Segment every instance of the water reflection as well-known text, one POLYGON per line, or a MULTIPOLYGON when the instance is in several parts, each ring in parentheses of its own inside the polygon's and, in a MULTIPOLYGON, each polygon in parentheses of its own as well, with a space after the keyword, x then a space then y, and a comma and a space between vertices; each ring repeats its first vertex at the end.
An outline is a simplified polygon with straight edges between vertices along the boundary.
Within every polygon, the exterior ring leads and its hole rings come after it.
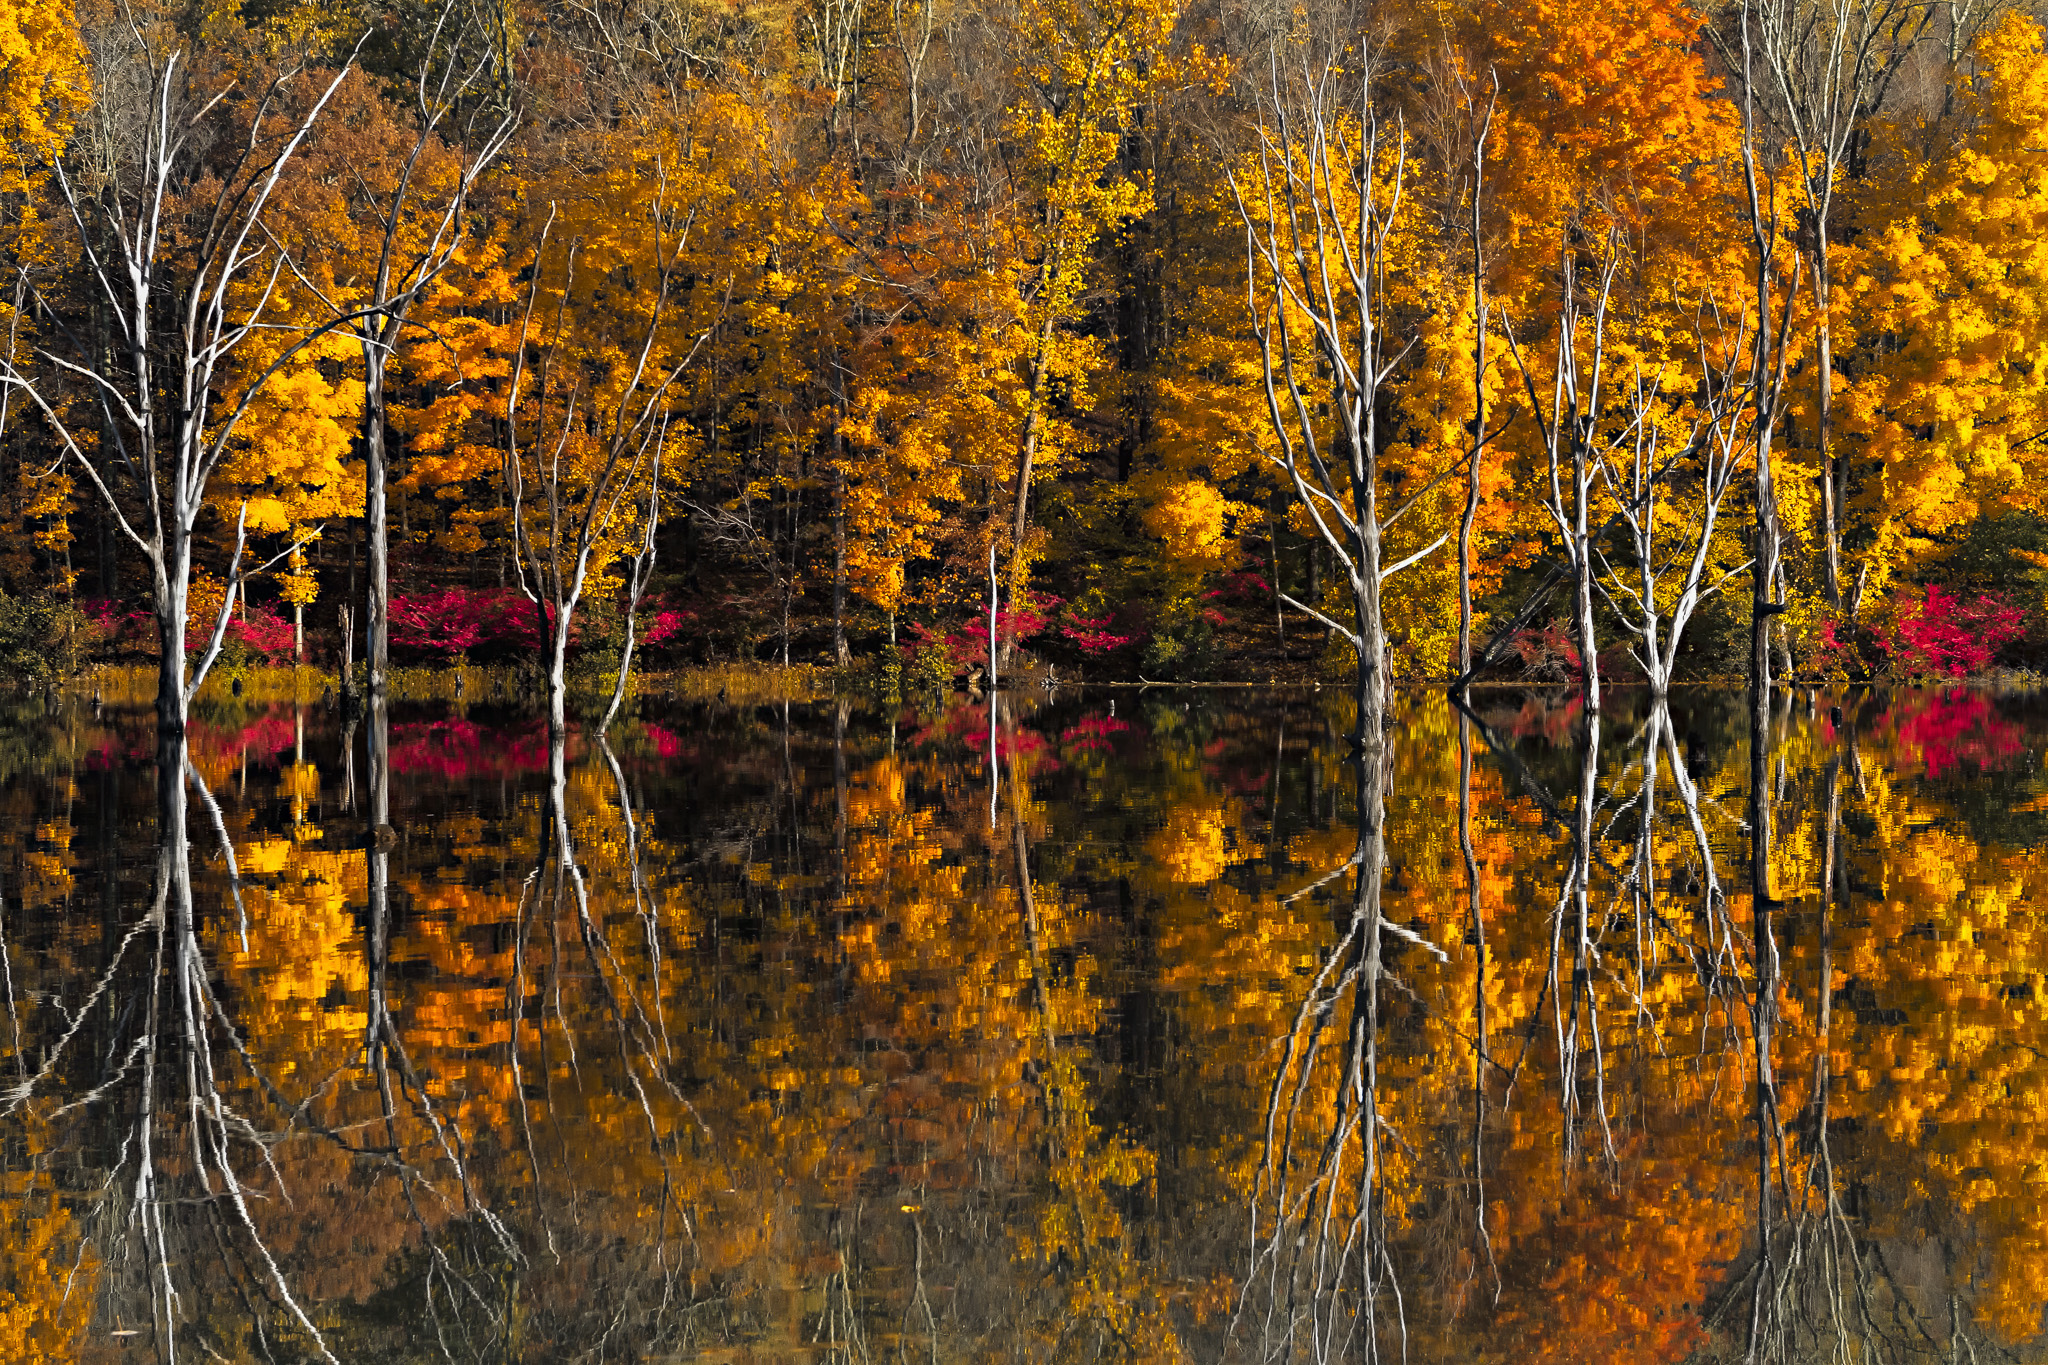
POLYGON ((1353 751, 1350 716, 1304 703, 995 699, 899 716, 851 705, 653 716, 602 741, 484 712, 223 712, 161 750, 147 715, 33 714, 0 728, 0 1204, 0 1359, 1603 1360, 1994 1359, 2036 1348, 2048 1254, 2036 1196, 2048 1173, 2048 1046, 2039 940, 2042 712, 2025 700, 1957 694, 1683 698, 1589 717, 1536 700, 1402 709, 1382 749, 1353 751))

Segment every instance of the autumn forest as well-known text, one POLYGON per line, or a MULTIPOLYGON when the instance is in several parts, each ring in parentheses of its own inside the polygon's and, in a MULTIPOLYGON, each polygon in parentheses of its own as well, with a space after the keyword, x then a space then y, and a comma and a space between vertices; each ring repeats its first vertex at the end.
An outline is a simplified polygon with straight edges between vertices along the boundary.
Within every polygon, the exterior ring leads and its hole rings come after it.
POLYGON ((1096 678, 1442 681, 1479 674, 1597 686, 1713 679, 1936 677, 2033 666, 2048 643, 2040 463, 2047 451, 2048 81, 2040 22, 2012 4, 1887 0, 1247 7, 1201 3, 877 3, 165 7, 35 2, 5 12, 7 363, 0 399, 0 582, 16 671, 59 671, 50 651, 158 669, 167 700, 211 671, 303 662, 381 689, 388 666, 521 662, 562 677, 727 661, 823 663, 948 682, 996 660, 1096 678))
POLYGON ((0 1305, 0 1360, 113 1362, 1375 1362, 1827 1363, 2039 1361, 2048 1347, 2048 862, 2048 29, 2015 0, 1305 0, 343 0, 0 0, 0 1305))

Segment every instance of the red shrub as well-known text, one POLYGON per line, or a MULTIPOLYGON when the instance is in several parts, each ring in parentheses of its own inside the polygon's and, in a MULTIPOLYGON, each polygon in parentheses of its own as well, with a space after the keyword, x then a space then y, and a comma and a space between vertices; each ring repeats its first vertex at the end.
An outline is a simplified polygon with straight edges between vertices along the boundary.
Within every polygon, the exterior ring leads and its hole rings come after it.
POLYGON ((1534 682, 1577 682, 1584 674, 1583 660, 1575 642, 1563 624, 1555 622, 1540 630, 1528 628, 1515 633, 1513 644, 1525 675, 1534 682))
MULTIPOLYGON (((231 619, 228 629, 229 639, 239 642, 252 652, 270 659, 289 658, 294 654, 296 637, 293 625, 268 607, 249 608, 245 614, 239 612, 231 619)), ((210 632, 202 630, 200 642, 201 648, 210 632)))
POLYGON ((504 589, 469 589, 457 587, 392 597, 390 608, 392 648, 404 652, 448 657, 487 652, 526 652, 541 648, 540 619, 543 612, 516 590, 504 589))
MULTIPOLYGON (((2000 647, 2022 635, 2025 617, 2021 610, 1994 594, 1981 594, 1968 604, 1956 599, 1940 584, 1927 584, 1918 593, 1902 592, 1894 601, 1894 616, 1889 628, 1879 631, 1879 642, 1894 672, 1909 676, 1962 676, 1988 668, 2000 647)), ((1836 639, 1831 624, 1823 633, 1823 648, 1829 647, 1836 639)))
POLYGON ((1240 604, 1260 604, 1270 597, 1271 589, 1266 580, 1256 572, 1249 570, 1240 570, 1227 575, 1218 587, 1204 594, 1210 600, 1223 600, 1240 604))
POLYGON ((656 608, 645 619, 645 627, 641 641, 648 646, 657 646, 680 634, 685 627, 695 619, 694 613, 656 603, 652 605, 656 608))
MULTIPOLYGON (((973 666, 985 666, 988 659, 988 616, 985 608, 968 618, 965 624, 949 632, 912 622, 907 629, 912 641, 905 647, 905 654, 914 654, 936 644, 944 647, 952 669, 958 672, 973 666)), ((1044 633, 1062 599, 1052 595, 1028 591, 1022 593, 1023 603, 999 608, 995 614, 998 638, 1025 641, 1044 633)))
POLYGON ((1144 638, 1141 633, 1120 634, 1111 629, 1115 619, 1114 612, 1095 619, 1070 612, 1060 627, 1059 634, 1086 655, 1094 657, 1104 656, 1144 638))

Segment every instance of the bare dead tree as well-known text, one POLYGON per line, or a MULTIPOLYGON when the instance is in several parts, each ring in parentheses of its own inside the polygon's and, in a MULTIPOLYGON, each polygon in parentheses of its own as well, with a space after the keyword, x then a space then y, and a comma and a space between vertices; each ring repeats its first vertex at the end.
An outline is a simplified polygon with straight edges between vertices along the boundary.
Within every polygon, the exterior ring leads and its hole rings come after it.
MULTIPOLYGON (((1860 603, 1845 595, 1841 563, 1841 516, 1847 493, 1847 463, 1838 459, 1833 440, 1832 391, 1834 372, 1831 320, 1836 196, 1853 167, 1869 122, 1876 115, 1896 74, 1930 27, 1937 7, 1926 0, 1746 0, 1739 10, 1740 35, 1714 34, 1725 65, 1738 78, 1745 119, 1745 161, 1752 159, 1753 114, 1760 110, 1787 146, 1783 169, 1800 194, 1795 211, 1811 269, 1807 279, 1814 313, 1815 444, 1819 462, 1822 582, 1829 606, 1854 614, 1860 603)), ((1964 28, 1968 16, 1958 11, 1951 28, 1964 28)))
MULTIPOLYGON (((675 201, 662 168, 649 217, 654 267, 637 337, 625 338, 626 369, 609 395, 586 386, 568 349, 572 343, 570 313, 580 243, 572 242, 565 255, 554 323, 543 339, 533 336, 533 314, 545 271, 542 264, 554 223, 553 208, 540 236, 506 400, 507 437, 505 465, 520 585, 543 618, 550 732, 559 735, 566 726, 566 662, 573 618, 586 587, 595 555, 616 524, 643 471, 654 469, 670 426, 675 387, 711 331, 700 330, 686 347, 676 348, 671 310, 678 294, 698 210, 675 201), (530 452, 521 450, 522 388, 530 367, 534 378, 532 424, 543 436, 530 452), (528 515, 529 460, 540 514, 528 515), (529 365, 529 344, 538 341, 538 363, 529 365)), ((651 569, 644 542, 636 563, 635 585, 644 591, 644 568, 651 569)), ((659 519, 658 476, 646 516, 659 519)))
MULTIPOLYGON (((123 154, 110 154, 88 187, 61 157, 50 167, 59 200, 74 230, 91 307, 112 319, 114 336, 105 348, 33 285, 35 305, 58 339, 36 353, 43 366, 31 374, 10 356, 0 361, 0 382, 21 391, 56 434, 61 454, 97 491, 112 522, 150 564, 159 652, 158 721, 165 733, 182 734, 192 698, 220 653, 240 589, 253 573, 243 566, 245 507, 238 517, 226 591, 199 659, 188 667, 186 639, 195 529, 208 506, 213 477, 234 447, 241 420, 273 378, 321 336, 362 316, 346 313, 303 328, 266 368, 246 379, 233 370, 235 355, 256 332, 290 325, 270 315, 280 279, 292 268, 288 252, 265 231, 265 216, 281 177, 354 65, 333 74, 302 115, 285 113, 293 88, 311 77, 302 65, 281 70, 249 104, 246 129, 233 132, 228 87, 208 89, 189 73, 183 49, 162 52, 130 19, 133 57, 146 74, 147 98, 123 154)), ((304 544, 296 540, 272 565, 304 544)))
POLYGON ((1590 292, 1590 315, 1581 310, 1577 255, 1568 245, 1560 254, 1559 291, 1560 310, 1551 361, 1552 389, 1547 419, 1537 388, 1537 378, 1516 339, 1512 324, 1503 316, 1503 333, 1524 385, 1530 411, 1538 421, 1547 459, 1547 481, 1541 502, 1556 528, 1574 591, 1573 619, 1582 661, 1582 687, 1587 711, 1596 713, 1601 707, 1597 628, 1594 615, 1596 530, 1591 522, 1598 462, 1596 452, 1607 416, 1603 409, 1613 288, 1621 260, 1619 231, 1609 230, 1602 257, 1594 263, 1595 282, 1590 292))
POLYGON ((1749 563, 1715 575, 1711 557, 1721 509, 1747 451, 1746 394, 1738 373, 1746 338, 1742 324, 1720 340, 1718 365, 1705 332, 1704 320, 1719 315, 1702 308, 1699 353, 1702 378, 1696 394, 1678 421, 1677 451, 1663 454, 1667 427, 1662 380, 1635 369, 1623 399, 1625 415, 1619 435, 1599 445, 1595 461, 1601 482, 1616 510, 1610 523, 1622 533, 1632 569, 1612 563, 1597 540, 1590 548, 1599 570, 1594 581, 1616 616, 1635 637, 1629 648, 1656 698, 1667 695, 1683 635, 1697 609, 1749 563), (1660 485, 1671 494, 1672 507, 1659 497, 1660 485), (1680 525, 1667 534, 1667 519, 1679 519, 1680 525))
POLYGON ((655 432, 651 440, 650 466, 646 504, 641 520, 641 539, 630 563, 621 655, 612 697, 599 726, 600 735, 607 731, 621 707, 628 689, 637 640, 637 620, 638 608, 648 589, 657 560, 662 490, 663 455, 668 433, 664 430, 655 432))
POLYGON ((850 134, 855 140, 854 152, 858 155, 858 125, 852 114, 860 89, 862 72, 861 49, 866 38, 862 0, 820 0, 811 11, 802 16, 807 54, 817 86, 831 92, 831 103, 826 122, 827 138, 834 144, 850 134))
POLYGON ((1471 285, 1474 326, 1473 376, 1474 412, 1472 421, 1473 443, 1466 472, 1466 496, 1458 531, 1459 626, 1457 662, 1458 676, 1469 677, 1472 669, 1472 602, 1471 575, 1474 532, 1480 503, 1482 458, 1486 441, 1487 403, 1486 399, 1487 355, 1490 302, 1486 289, 1483 207, 1487 145, 1499 95, 1498 77, 1494 75, 1484 111, 1479 110, 1475 93, 1464 89, 1466 83, 1460 73, 1458 83, 1471 110, 1472 122, 1469 234, 1472 257, 1471 285))
POLYGON ((1381 512, 1381 411, 1385 389, 1413 347, 1393 294, 1391 245, 1402 217, 1407 141, 1400 118, 1388 123, 1374 95, 1370 43, 1338 38, 1293 63, 1271 46, 1259 106, 1257 181, 1230 178, 1246 237, 1248 303, 1261 357, 1270 423, 1279 449, 1270 457, 1347 578, 1352 599, 1349 625, 1326 615, 1317 604, 1284 599, 1346 640, 1357 656, 1358 743, 1379 748, 1390 681, 1381 592, 1387 578, 1427 557, 1449 539, 1445 535, 1395 563, 1385 562, 1386 528, 1405 508, 1381 512))
POLYGON ((1752 427, 1755 529, 1752 550, 1752 599, 1750 681, 1755 707, 1768 708, 1772 674, 1772 621, 1788 606, 1782 595, 1782 539, 1775 484, 1775 443, 1787 396, 1789 341, 1802 262, 1796 245, 1784 260, 1784 211, 1774 168, 1759 149, 1755 33, 1766 26, 1765 8, 1775 0, 1741 0, 1737 11, 1738 35, 1732 47, 1742 119, 1741 158, 1752 254, 1755 324, 1746 379, 1754 412, 1752 427))
POLYGON ((704 542, 731 549, 762 572, 768 580, 779 625, 780 661, 785 669, 790 665, 794 602, 803 589, 798 560, 799 528, 791 521, 786 532, 779 533, 774 523, 778 511, 768 499, 758 496, 754 480, 742 476, 732 498, 718 502, 692 500, 686 503, 692 524, 704 542))
MULTIPOLYGON (((378 244, 377 259, 361 304, 351 309, 321 295, 362 350, 364 396, 359 446, 364 460, 367 593, 363 622, 368 691, 383 692, 389 661, 388 414, 385 397, 388 367, 411 324, 415 306, 453 261, 464 241, 468 211, 478 181, 501 156, 519 125, 519 113, 501 97, 505 42, 497 9, 446 0, 435 17, 408 90, 412 140, 386 193, 355 171, 357 198, 365 205, 378 244), (454 157, 453 175, 431 184, 427 168, 443 153, 454 157)), ((301 283, 320 292, 302 273, 301 283)), ((344 690, 354 684, 344 673, 344 690)))

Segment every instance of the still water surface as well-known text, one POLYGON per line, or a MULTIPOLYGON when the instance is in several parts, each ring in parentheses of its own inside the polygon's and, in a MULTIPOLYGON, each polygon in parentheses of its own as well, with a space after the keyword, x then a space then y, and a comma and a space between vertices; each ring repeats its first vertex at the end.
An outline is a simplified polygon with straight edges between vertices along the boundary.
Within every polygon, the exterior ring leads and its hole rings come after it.
POLYGON ((2048 1285, 2048 1026, 2046 705, 1959 692, 1782 696, 1762 718, 1737 694, 1687 693, 1663 711, 1624 696, 1596 723, 1554 701, 1488 698, 1466 719, 1437 699, 1404 702, 1383 762, 1353 757, 1347 715, 1313 700, 1093 694, 893 713, 862 703, 750 710, 651 709, 603 743, 500 713, 393 709, 385 771, 363 726, 322 708, 215 713, 193 730, 181 787, 146 714, 27 713, 0 724, 0 1207, 0 1360, 1563 1361, 2037 1359, 2048 1285))

